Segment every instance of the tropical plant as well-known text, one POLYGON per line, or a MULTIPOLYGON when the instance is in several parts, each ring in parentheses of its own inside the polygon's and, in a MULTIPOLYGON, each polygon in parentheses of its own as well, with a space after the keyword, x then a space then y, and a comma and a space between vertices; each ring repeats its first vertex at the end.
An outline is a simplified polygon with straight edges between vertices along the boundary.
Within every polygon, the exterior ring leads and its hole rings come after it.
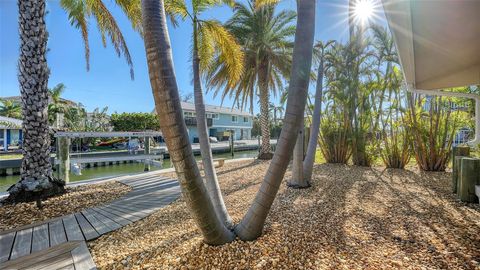
POLYGON ((273 125, 278 125, 278 120, 279 115, 281 118, 284 111, 284 107, 283 104, 277 105, 273 104, 275 103, 270 102, 269 105, 269 111, 272 115, 273 123, 273 125))
POLYGON ((159 124, 157 115, 152 113, 123 113, 119 114, 117 113, 113 113, 110 118, 111 125, 115 131, 136 131, 155 130, 159 130, 159 124))
POLYGON ((291 39, 295 31, 295 27, 292 23, 296 16, 295 12, 286 10, 275 12, 276 1, 250 1, 246 4, 236 2, 234 15, 226 24, 227 29, 234 35, 241 46, 244 54, 244 69, 239 82, 232 82, 228 75, 228 66, 221 63, 218 57, 207 74, 208 86, 215 88, 214 95, 221 94, 222 100, 226 97, 230 97, 243 108, 249 107, 253 112, 254 99, 258 94, 260 102, 260 118, 262 138, 262 143, 259 156, 260 159, 271 159, 272 155, 270 143, 269 114, 269 101, 270 91, 275 96, 283 87, 283 82, 290 74, 292 47, 291 39))
POLYGON ((337 163, 346 164, 351 156, 351 150, 349 138, 349 125, 348 116, 345 111, 337 111, 337 108, 333 107, 331 111, 327 109, 323 114, 322 117, 318 142, 321 151, 327 163, 337 163))
POLYGON ((408 104, 408 112, 406 116, 408 123, 408 130, 412 136, 414 155, 418 166, 423 170, 428 171, 444 171, 450 159, 452 146, 454 138, 460 127, 467 125, 468 119, 468 115, 466 112, 452 109, 452 98, 430 96, 426 97, 419 95, 410 94, 407 96, 408 104))
POLYGON ((0 107, 0 116, 3 116, 12 118, 21 119, 22 117, 22 111, 21 104, 18 103, 13 100, 0 99, 1 104, 0 107))
POLYGON ((371 81, 370 86, 377 90, 371 92, 372 105, 371 109, 374 113, 372 128, 372 133, 375 137, 374 146, 379 154, 384 164, 388 168, 396 168, 403 169, 409 162, 411 155, 411 147, 410 135, 406 127, 407 123, 405 118, 406 100, 401 88, 403 83, 401 71, 399 69, 398 59, 392 36, 387 29, 379 26, 374 25, 370 28, 373 35, 372 44, 375 50, 375 54, 377 67, 375 71, 376 79, 371 81))
POLYGON ((87 118, 87 114, 82 104, 78 104, 77 106, 68 107, 65 111, 64 118, 64 129, 68 130, 69 131, 85 131, 85 122, 87 118))
POLYGON ((49 99, 50 101, 48 105, 48 111, 49 123, 52 124, 56 123, 57 125, 55 126, 59 127, 58 118, 59 120, 60 115, 65 113, 67 109, 68 105, 62 98, 61 100, 61 96, 64 92, 66 88, 64 84, 63 83, 59 83, 54 87, 48 90, 49 94, 49 99))

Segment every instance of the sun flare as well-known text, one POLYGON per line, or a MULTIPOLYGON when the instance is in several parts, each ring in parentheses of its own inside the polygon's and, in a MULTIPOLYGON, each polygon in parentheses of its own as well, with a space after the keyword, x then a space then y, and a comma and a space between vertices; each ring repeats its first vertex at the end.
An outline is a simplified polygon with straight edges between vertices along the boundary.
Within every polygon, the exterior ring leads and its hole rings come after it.
POLYGON ((374 14, 375 9, 374 4, 372 0, 358 0, 354 7, 354 15, 357 20, 361 22, 365 22, 372 18, 374 14))

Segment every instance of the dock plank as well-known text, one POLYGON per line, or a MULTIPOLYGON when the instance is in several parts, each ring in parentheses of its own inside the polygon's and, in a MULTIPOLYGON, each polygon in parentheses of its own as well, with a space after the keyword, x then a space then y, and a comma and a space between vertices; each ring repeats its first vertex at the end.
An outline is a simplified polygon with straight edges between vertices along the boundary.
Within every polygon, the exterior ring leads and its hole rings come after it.
POLYGON ((136 215, 130 210, 123 210, 118 208, 114 206, 106 206, 102 207, 99 207, 99 208, 109 212, 116 215, 134 222, 142 218, 141 216, 137 215, 136 215))
POLYGON ((82 213, 75 213, 75 216, 80 227, 86 240, 89 240, 94 239, 100 236, 99 234, 93 227, 85 218, 82 213))
POLYGON ((78 223, 74 215, 72 214, 65 216, 63 219, 64 226, 68 241, 80 240, 81 241, 85 239, 82 233, 78 223))
POLYGON ((16 232, 11 232, 9 233, 0 235, 0 263, 7 261, 9 259, 10 255, 13 245, 15 237, 16 232))
POLYGON ((48 248, 50 245, 48 227, 48 223, 33 228, 32 248, 31 253, 38 251, 48 248))
POLYGON ((49 224, 49 228, 50 246, 53 246, 61 244, 67 242, 66 234, 65 231, 62 220, 57 220, 50 223, 49 224))
POLYGON ((31 250, 31 242, 32 238, 33 228, 29 228, 29 229, 22 230, 18 232, 17 232, 13 246, 10 258, 10 260, 18 258, 29 254, 31 250))
POLYGON ((25 266, 27 262, 23 262, 22 258, 30 258, 42 263, 30 265, 37 269, 95 269, 96 268, 83 240, 90 240, 146 217, 177 198, 180 194, 179 184, 177 180, 157 175, 145 175, 143 176, 121 177, 116 180, 133 188, 124 196, 109 203, 98 207, 87 209, 77 213, 5 231, 0 236, 0 270, 7 263, 14 261, 16 266, 21 265, 25 266), (64 244, 82 242, 84 246, 73 252, 74 246, 64 246, 64 244), (72 250, 71 258, 66 253, 65 248, 72 250), (45 250, 52 252, 46 255, 45 250), (38 257, 40 255, 30 256, 34 254, 44 254, 38 257), (60 249, 51 249, 60 246, 60 249))
POLYGON ((109 218, 116 222, 117 223, 123 226, 125 226, 131 223, 131 221, 127 219, 123 218, 108 212, 102 209, 98 208, 92 208, 92 210, 101 214, 107 218, 109 218))
POLYGON ((71 252, 75 267, 75 269, 90 270, 92 270, 97 269, 85 242, 82 242, 78 247, 71 251, 71 252))
POLYGON ((91 214, 90 209, 86 210, 83 210, 82 213, 85 217, 99 234, 101 235, 107 233, 111 231, 112 230, 108 227, 95 216, 91 214))

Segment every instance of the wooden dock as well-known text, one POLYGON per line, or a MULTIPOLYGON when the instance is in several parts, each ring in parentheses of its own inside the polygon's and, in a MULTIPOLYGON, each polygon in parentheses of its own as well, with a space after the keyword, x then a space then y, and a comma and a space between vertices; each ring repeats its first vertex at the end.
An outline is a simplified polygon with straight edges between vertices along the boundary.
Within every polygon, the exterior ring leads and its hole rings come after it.
MULTIPOLYGON (((71 254, 75 254, 81 245, 74 247, 65 243, 82 243, 96 238, 104 234, 128 225, 149 215, 179 197, 180 193, 178 181, 173 179, 163 178, 157 175, 150 174, 146 176, 139 175, 129 177, 118 181, 132 187, 131 191, 126 195, 110 203, 65 216, 5 231, 0 232, 0 269, 24 269, 13 262, 23 263, 26 259, 40 260, 38 253, 54 248, 64 251, 55 253, 68 261, 74 260, 72 256, 66 254, 71 251, 71 254)), ((40 258, 49 262, 57 260, 50 257, 46 260, 44 255, 40 258)), ((29 269, 43 269, 35 267, 24 266, 29 269)), ((93 269, 75 267, 74 269, 93 269)), ((48 267, 44 269, 57 269, 48 267)))

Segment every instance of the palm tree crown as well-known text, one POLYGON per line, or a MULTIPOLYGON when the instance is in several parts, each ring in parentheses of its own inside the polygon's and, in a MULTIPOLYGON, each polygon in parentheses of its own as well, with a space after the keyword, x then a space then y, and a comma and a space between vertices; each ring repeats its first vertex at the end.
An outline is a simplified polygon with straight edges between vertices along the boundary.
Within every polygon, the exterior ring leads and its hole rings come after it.
MULTIPOLYGON (((102 0, 61 0, 60 3, 63 9, 67 12, 71 25, 80 30, 84 44, 85 50, 86 67, 88 71, 90 66, 89 29, 89 18, 93 16, 101 36, 104 47, 106 47, 107 39, 107 35, 110 40, 118 56, 123 55, 130 69, 130 74, 132 79, 134 78, 133 63, 124 37, 115 19, 102 0)), ((131 22, 133 29, 141 33, 142 32, 141 23, 141 11, 140 0, 115 0, 115 2, 125 14, 131 22)))
POLYGON ((227 67, 218 61, 214 62, 207 74, 208 81, 208 85, 215 88, 215 95, 221 94, 223 100, 227 96, 235 98, 233 99, 240 104, 241 108, 245 108, 249 106, 251 111, 253 110, 253 101, 256 94, 255 87, 262 83, 266 84, 267 89, 271 91, 275 94, 281 89, 283 89, 283 79, 288 78, 290 72, 291 60, 293 45, 292 39, 295 33, 295 27, 292 23, 294 22, 296 15, 295 11, 287 10, 275 13, 275 5, 269 4, 265 4, 261 6, 255 6, 255 3, 249 2, 248 4, 238 3, 235 4, 235 12, 233 16, 226 24, 227 29, 236 37, 242 48, 245 55, 244 60, 244 69, 242 77, 237 83, 232 85, 227 75, 227 67), (260 82, 261 78, 260 69, 264 69, 266 78, 266 82, 260 82))
POLYGON ((11 100, 0 99, 1 104, 0 107, 0 116, 5 116, 7 117, 20 119, 21 117, 21 105, 18 103, 11 100))

